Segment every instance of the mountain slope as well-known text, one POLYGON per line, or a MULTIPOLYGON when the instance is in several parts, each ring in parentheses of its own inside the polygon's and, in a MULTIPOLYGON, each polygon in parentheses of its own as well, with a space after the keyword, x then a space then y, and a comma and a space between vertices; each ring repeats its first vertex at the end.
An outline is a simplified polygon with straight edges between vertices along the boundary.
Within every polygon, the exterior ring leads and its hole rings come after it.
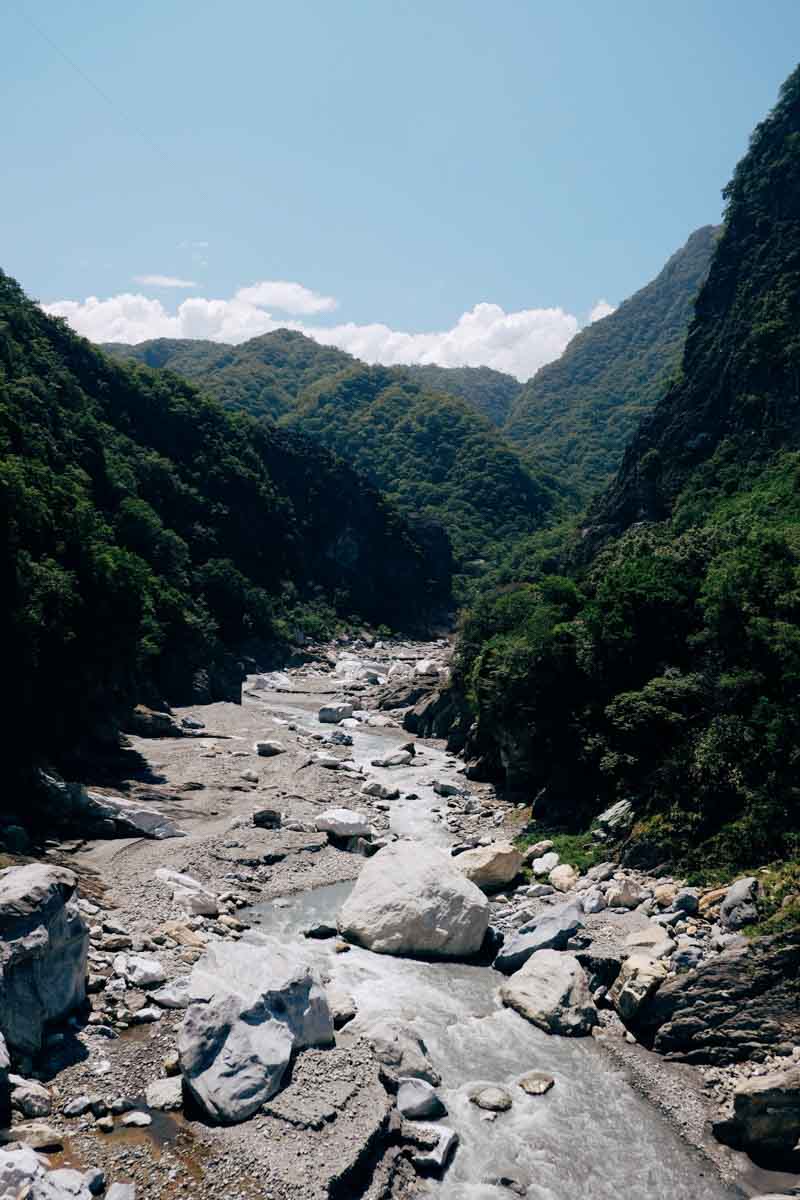
POLYGON ((708 269, 718 230, 709 225, 696 231, 650 283, 620 305, 614 313, 580 331, 557 361, 544 367, 521 389, 504 427, 504 433, 515 444, 530 451, 544 470, 570 483, 585 500, 608 482, 620 463, 626 443, 662 393, 666 379, 678 366, 697 291, 708 269))
POLYGON ((557 509, 557 494, 529 471, 488 422, 463 401, 446 393, 431 393, 411 379, 388 369, 357 367, 312 386, 283 420, 334 450, 380 487, 402 510, 422 516, 443 526, 452 541, 456 562, 463 567, 473 559, 494 556, 504 544, 543 525, 557 509))
POLYGON ((0 272, 0 582, 2 586, 2 661, 16 691, 6 727, 8 754, 19 761, 57 753, 143 697, 174 699, 219 693, 214 680, 242 652, 266 656, 297 630, 321 632, 336 614, 409 627, 449 601, 449 561, 441 546, 429 551, 378 493, 347 466, 302 437, 224 410, 175 377, 115 363, 30 302, 13 281, 0 272))
POLYGON ((535 798, 534 812, 549 822, 581 828, 608 802, 630 799, 636 817, 627 852, 632 860, 653 864, 671 859, 700 874, 754 867, 772 859, 798 858, 800 842, 800 411, 800 68, 787 81, 775 110, 757 129, 727 191, 726 219, 685 345, 681 372, 632 443, 614 484, 593 508, 594 554, 569 579, 552 575, 480 601, 464 626, 456 673, 457 694, 478 723, 469 737, 470 749, 511 785, 535 798))
POLYGON ((400 368, 416 382, 427 390, 449 393, 464 400, 498 427, 503 425, 522 389, 520 382, 512 376, 485 366, 477 367, 443 367, 436 365, 414 365, 400 368))

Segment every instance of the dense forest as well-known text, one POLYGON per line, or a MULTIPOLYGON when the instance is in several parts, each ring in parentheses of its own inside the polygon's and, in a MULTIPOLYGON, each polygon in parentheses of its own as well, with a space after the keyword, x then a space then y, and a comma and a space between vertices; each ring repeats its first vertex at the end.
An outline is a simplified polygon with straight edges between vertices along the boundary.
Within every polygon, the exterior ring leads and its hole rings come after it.
POLYGON ((522 384, 512 376, 485 366, 477 367, 443 367, 435 365, 414 365, 401 368, 417 383, 430 391, 445 392, 463 399, 498 427, 502 427, 508 418, 514 403, 522 390, 522 384))
POLYGON ((540 369, 521 390, 504 425, 505 435, 517 446, 530 451, 544 470, 569 484, 584 501, 609 483, 621 461, 624 449, 641 421, 651 412, 669 377, 678 367, 697 292, 706 274, 719 230, 708 225, 696 231, 668 261, 658 276, 606 317, 584 328, 569 344, 560 359, 540 369))
POLYGON ((800 68, 786 82, 775 110, 757 129, 727 191, 725 221, 687 338, 681 368, 628 450, 616 481, 592 508, 580 552, 560 575, 545 567, 536 580, 486 596, 465 616, 458 655, 456 691, 477 723, 469 737, 470 751, 514 787, 536 797, 533 812, 554 823, 582 830, 605 804, 624 798, 632 802, 637 820, 627 853, 634 862, 679 861, 691 868, 742 867, 800 855, 800 712, 797 705, 800 661, 800 68))
POLYGON ((39 309, 10 278, 0 273, 0 564, 4 669, 16 687, 6 724, 8 756, 21 763, 34 754, 53 755, 142 699, 215 698, 239 680, 234 655, 251 654, 263 661, 293 638, 334 632, 338 618, 411 628, 446 610, 450 599, 450 563, 446 541, 419 522, 413 529, 372 486, 314 442, 243 414, 230 414, 174 375, 118 364, 39 309))

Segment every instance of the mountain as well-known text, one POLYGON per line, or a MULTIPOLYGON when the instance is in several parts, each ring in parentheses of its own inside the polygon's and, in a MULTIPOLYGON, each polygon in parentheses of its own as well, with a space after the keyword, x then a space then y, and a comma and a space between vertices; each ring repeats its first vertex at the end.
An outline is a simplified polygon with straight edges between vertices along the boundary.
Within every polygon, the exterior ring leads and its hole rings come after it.
POLYGON ((235 656, 249 654, 266 661, 295 635, 331 633, 340 617, 412 629, 449 603, 448 546, 421 527, 413 529, 366 481, 309 439, 242 414, 232 415, 176 376, 114 362, 28 300, 13 280, 0 273, 0 576, 2 603, 2 662, 15 690, 6 723, 7 756, 19 762, 58 754, 141 699, 182 700, 228 694, 227 679, 236 672, 235 656))
POLYGON ((629 861, 652 865, 670 860, 700 878, 798 858, 800 846, 800 411, 800 67, 785 84, 776 108, 755 132, 726 192, 725 223, 698 298, 678 373, 634 438, 613 484, 591 509, 582 552, 568 575, 541 574, 538 580, 483 597, 469 615, 460 640, 453 697, 462 707, 461 729, 476 721, 466 740, 481 769, 503 776, 507 785, 534 798, 534 813, 544 822, 580 830, 608 803, 629 800, 635 823, 626 850, 629 861))
POLYGON ((436 365, 412 365, 400 368, 426 390, 449 393, 464 400, 498 427, 502 426, 507 419, 514 403, 522 390, 522 384, 512 376, 485 366, 477 367, 443 367, 436 365))
POLYGON ((158 340, 134 346, 106 346, 116 357, 175 372, 199 384, 229 409, 242 410, 306 433, 342 457, 387 494, 407 514, 444 528, 452 543, 460 572, 475 575, 507 548, 513 539, 531 533, 550 521, 562 502, 558 489, 525 463, 486 416, 477 411, 480 386, 487 385, 485 407, 495 407, 519 385, 509 377, 487 369, 368 367, 340 351, 325 347, 298 333, 280 329, 234 347, 205 342, 158 340), (430 390, 438 379, 451 382, 448 390, 430 390), (469 401, 456 393, 466 391, 473 397, 469 401))
POLYGON ((707 225, 692 234, 685 245, 671 257, 657 277, 607 316, 579 332, 558 360, 541 368, 520 390, 502 430, 512 443, 531 452, 542 469, 570 484, 584 500, 609 483, 622 458, 625 447, 641 420, 650 412, 664 389, 665 381, 678 367, 697 292, 706 274, 719 230, 707 225))
POLYGON ((284 422, 302 431, 343 457, 378 486, 403 511, 417 514, 444 527, 451 541, 457 566, 468 570, 473 561, 496 556, 503 546, 548 522, 559 507, 557 491, 530 471, 485 418, 480 417, 469 404, 445 392, 431 393, 412 378, 389 369, 357 366, 309 387, 284 422))

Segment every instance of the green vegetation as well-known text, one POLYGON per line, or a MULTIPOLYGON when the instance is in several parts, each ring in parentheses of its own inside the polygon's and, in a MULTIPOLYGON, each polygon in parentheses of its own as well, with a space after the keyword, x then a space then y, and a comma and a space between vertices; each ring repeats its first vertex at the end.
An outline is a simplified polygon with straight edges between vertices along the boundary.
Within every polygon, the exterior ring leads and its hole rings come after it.
POLYGON ((787 81, 776 109, 757 130, 727 192, 726 223, 696 307, 679 374, 635 438, 613 485, 595 505, 577 555, 572 547, 531 557, 530 581, 483 596, 464 617, 454 680, 477 720, 468 748, 534 800, 534 815, 546 824, 581 831, 601 808, 623 797, 632 801, 638 819, 626 850, 630 861, 650 864, 670 859, 703 876, 800 857, 800 409, 797 386, 800 370, 800 69, 787 81))
POLYGON ((706 274, 719 230, 709 225, 694 232, 684 247, 673 255, 655 279, 619 306, 614 313, 580 331, 557 361, 542 368, 520 391, 503 429, 511 443, 529 452, 540 468, 572 487, 584 502, 608 483, 620 464, 626 446, 642 419, 647 416, 663 393, 666 379, 677 370, 698 290, 706 274))
POLYGON ((329 631, 340 617, 409 628, 449 603, 449 564, 446 547, 430 545, 426 531, 415 532, 375 490, 338 459, 304 438, 243 414, 231 415, 175 376, 115 363, 28 301, 14 282, 0 272, 0 566, 4 671, 15 687, 5 733, 12 764, 60 753, 140 699, 182 700, 199 693, 229 695, 240 676, 234 656, 246 653, 267 660, 291 635, 329 631))
POLYGON ((518 838, 514 841, 521 850, 540 841, 547 839, 553 841, 553 850, 559 855, 561 862, 575 866, 582 874, 593 866, 605 860, 609 851, 599 843, 593 840, 589 832, 574 834, 567 833, 541 825, 532 825, 518 838))
POLYGON ((412 380, 428 391, 445 392, 464 400, 498 427, 503 425, 522 389, 520 382, 512 376, 486 367, 443 367, 435 365, 417 365, 401 368, 412 380))
POLYGON ((800 861, 774 863, 758 873, 758 878, 763 893, 759 904, 760 918, 758 923, 750 925, 745 931, 750 936, 777 934, 790 930, 800 928, 800 861))

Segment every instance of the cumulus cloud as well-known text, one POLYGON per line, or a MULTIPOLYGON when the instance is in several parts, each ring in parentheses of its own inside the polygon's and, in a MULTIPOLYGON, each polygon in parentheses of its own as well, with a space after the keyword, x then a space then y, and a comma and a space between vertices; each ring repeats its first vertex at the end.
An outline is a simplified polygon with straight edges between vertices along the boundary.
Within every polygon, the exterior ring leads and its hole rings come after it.
POLYGON ((133 277, 134 282, 146 286, 166 288, 193 288, 198 286, 196 281, 188 280, 177 277, 159 274, 146 274, 142 275, 137 275, 133 277))
POLYGON ((43 306, 47 312, 65 318, 77 332, 96 342, 111 341, 133 343, 157 337, 198 338, 235 344, 282 327, 296 330, 324 344, 336 346, 367 362, 387 365, 436 364, 447 366, 488 366, 526 380, 544 364, 557 358, 580 327, 578 319, 558 306, 507 312, 497 304, 482 302, 462 314, 450 329, 426 332, 405 332, 380 323, 358 324, 350 322, 326 326, 274 316, 275 311, 304 317, 331 311, 338 303, 331 297, 322 296, 297 283, 266 281, 239 289, 230 299, 187 298, 171 313, 160 300, 126 292, 106 299, 91 296, 82 301, 64 300, 43 306))
POLYGON ((601 297, 592 308, 589 315, 589 323, 591 324, 608 316, 616 310, 616 306, 601 297))

